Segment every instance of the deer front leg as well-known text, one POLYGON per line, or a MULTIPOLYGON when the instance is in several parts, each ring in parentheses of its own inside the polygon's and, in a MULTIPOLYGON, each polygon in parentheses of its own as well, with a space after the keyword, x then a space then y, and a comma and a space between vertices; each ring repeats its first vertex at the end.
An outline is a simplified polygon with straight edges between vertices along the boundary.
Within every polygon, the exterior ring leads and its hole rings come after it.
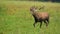
POLYGON ((35 24, 38 22, 34 22, 33 26, 35 27, 35 24))
POLYGON ((42 20, 40 23, 40 29, 42 25, 42 20))

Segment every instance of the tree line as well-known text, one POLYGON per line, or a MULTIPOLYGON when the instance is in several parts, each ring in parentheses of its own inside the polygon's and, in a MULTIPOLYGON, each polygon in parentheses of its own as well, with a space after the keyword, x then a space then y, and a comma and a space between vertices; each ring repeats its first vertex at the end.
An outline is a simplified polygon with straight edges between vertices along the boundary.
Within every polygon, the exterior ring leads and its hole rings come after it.
POLYGON ((33 1, 40 1, 49 2, 47 1, 54 2, 60 2, 60 0, 30 0, 33 1))

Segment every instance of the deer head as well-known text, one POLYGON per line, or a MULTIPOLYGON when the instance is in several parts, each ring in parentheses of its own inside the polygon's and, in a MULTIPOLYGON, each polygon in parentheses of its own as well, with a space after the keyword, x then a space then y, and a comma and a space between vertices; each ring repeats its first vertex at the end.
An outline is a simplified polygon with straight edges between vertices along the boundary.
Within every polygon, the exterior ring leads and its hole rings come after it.
POLYGON ((33 6, 30 8, 31 13, 32 12, 33 12, 37 11, 37 7, 33 6))

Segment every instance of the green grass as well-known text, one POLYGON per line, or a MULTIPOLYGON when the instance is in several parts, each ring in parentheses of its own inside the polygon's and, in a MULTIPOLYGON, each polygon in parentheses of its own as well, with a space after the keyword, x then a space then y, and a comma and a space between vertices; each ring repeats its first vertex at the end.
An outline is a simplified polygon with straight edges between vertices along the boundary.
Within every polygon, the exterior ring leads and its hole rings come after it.
POLYGON ((2 1, 4 2, 0 2, 0 34, 60 34, 60 3, 56 3, 46 2, 34 2, 30 1, 32 2, 26 1, 2 1), (34 19, 32 15, 30 13, 29 8, 34 5, 40 7, 44 5, 45 7, 45 8, 40 10, 40 11, 47 12, 50 14, 50 22, 48 27, 47 29, 44 23, 43 22, 42 28, 39 28, 39 25, 41 24, 37 23, 35 28, 33 27, 34 19))

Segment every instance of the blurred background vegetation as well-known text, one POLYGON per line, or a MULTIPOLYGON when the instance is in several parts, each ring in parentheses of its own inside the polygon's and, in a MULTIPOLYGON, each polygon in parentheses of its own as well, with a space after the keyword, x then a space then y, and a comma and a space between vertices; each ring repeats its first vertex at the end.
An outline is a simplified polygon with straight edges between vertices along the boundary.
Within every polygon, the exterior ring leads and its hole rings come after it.
POLYGON ((1 0, 4 1, 37 1, 48 2, 60 2, 60 0, 1 0))
POLYGON ((0 34, 60 34, 60 3, 57 3, 57 2, 60 2, 60 0, 0 0, 0 34), (45 7, 44 9, 41 9, 40 11, 47 12, 50 14, 50 22, 48 28, 46 28, 46 25, 44 23, 42 24, 42 28, 39 28, 39 26, 41 24, 37 23, 35 28, 33 27, 34 19, 33 16, 31 15, 29 10, 31 6, 35 5, 36 6, 40 7, 44 5, 45 7), (36 1, 34 2, 34 1, 36 1), (42 1, 42 2, 41 2, 42 1), (56 2, 56 3, 55 2, 56 2))

